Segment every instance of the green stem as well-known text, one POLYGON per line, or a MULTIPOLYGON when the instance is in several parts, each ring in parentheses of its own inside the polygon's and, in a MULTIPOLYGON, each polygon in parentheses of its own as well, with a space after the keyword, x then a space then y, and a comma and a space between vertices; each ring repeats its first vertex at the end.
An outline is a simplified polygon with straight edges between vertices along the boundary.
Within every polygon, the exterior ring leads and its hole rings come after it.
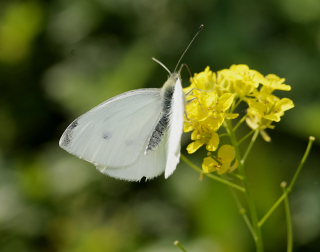
POLYGON ((239 212, 243 218, 245 223, 247 226, 251 234, 253 239, 256 240, 257 238, 257 237, 249 219, 246 213, 246 210, 242 205, 240 201, 238 196, 235 191, 230 188, 233 196, 234 198, 239 211, 239 212))
POLYGON ((295 173, 289 185, 285 191, 272 206, 267 212, 260 220, 258 225, 261 227, 265 222, 272 214, 275 210, 282 202, 292 190, 301 171, 308 157, 313 143, 315 139, 313 136, 309 136, 309 141, 305 152, 295 173))
POLYGON ((243 181, 245 192, 246 190, 245 196, 248 206, 251 219, 251 223, 256 235, 255 243, 257 251, 258 252, 262 252, 264 251, 261 230, 258 224, 258 217, 255 205, 250 190, 248 190, 248 182, 245 169, 244 166, 246 159, 250 152, 255 141, 257 137, 258 133, 257 131, 255 132, 247 149, 243 158, 241 158, 241 155, 239 146, 235 133, 232 129, 232 123, 229 121, 225 121, 225 126, 228 133, 233 146, 235 147, 236 153, 236 157, 239 163, 239 170, 244 179, 243 181))
POLYGON ((238 121, 238 122, 233 129, 234 132, 236 132, 236 131, 241 125, 245 120, 247 117, 246 115, 242 117, 241 120, 238 121))
POLYGON ((175 242, 174 240, 174 245, 180 249, 180 250, 184 252, 188 252, 184 246, 177 240, 175 242))
POLYGON ((202 169, 196 165, 189 159, 185 156, 186 155, 181 154, 181 159, 189 166, 195 170, 214 180, 229 186, 238 190, 242 192, 245 192, 245 189, 241 186, 234 183, 228 180, 226 180, 216 175, 208 173, 203 173, 202 169))
POLYGON ((233 172, 229 174, 226 175, 229 176, 233 179, 237 179, 242 181, 243 180, 243 176, 235 172, 233 172))
POLYGON ((305 152, 295 173, 287 190, 290 192, 295 184, 298 178, 305 163, 309 155, 310 151, 312 147, 313 142, 315 141, 315 137, 311 136, 309 137, 309 141, 305 152))
POLYGON ((242 101, 243 100, 239 99, 238 100, 232 107, 231 112, 233 112, 239 105, 242 101))
POLYGON ((262 226, 265 222, 272 214, 274 211, 282 202, 286 197, 287 192, 285 192, 285 193, 281 195, 278 199, 272 206, 268 211, 261 219, 258 224, 260 228, 261 226, 262 228, 262 226))
POLYGON ((221 133, 223 134, 219 134, 220 139, 222 137, 228 136, 228 134, 226 133, 221 133))
POLYGON ((250 142, 244 155, 241 161, 242 163, 243 164, 244 164, 254 144, 256 140, 259 133, 259 131, 257 130, 255 131, 254 132, 254 133, 250 142))
POLYGON ((238 144, 241 145, 241 143, 251 136, 253 134, 254 134, 255 131, 251 131, 243 137, 238 141, 238 144))
POLYGON ((287 252, 292 252, 293 250, 293 233, 292 220, 290 206, 289 202, 288 195, 286 192, 286 188, 287 184, 285 181, 281 183, 281 186, 283 190, 283 194, 287 196, 285 197, 284 202, 285 210, 287 229, 287 252))

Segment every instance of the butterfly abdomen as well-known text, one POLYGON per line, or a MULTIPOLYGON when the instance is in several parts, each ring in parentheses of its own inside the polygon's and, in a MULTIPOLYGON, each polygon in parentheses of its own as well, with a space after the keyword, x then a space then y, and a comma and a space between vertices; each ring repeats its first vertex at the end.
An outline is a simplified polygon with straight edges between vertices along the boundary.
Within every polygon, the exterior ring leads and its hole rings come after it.
POLYGON ((162 140, 166 130, 168 126, 169 121, 169 117, 166 115, 162 115, 150 137, 147 148, 145 152, 146 153, 147 153, 156 149, 162 140))
POLYGON ((169 124, 170 116, 172 108, 172 99, 175 87, 176 77, 175 75, 171 75, 164 85, 161 91, 161 104, 162 108, 160 116, 158 121, 149 139, 147 147, 145 151, 146 155, 149 151, 151 151, 155 150, 158 147, 164 136, 169 124))

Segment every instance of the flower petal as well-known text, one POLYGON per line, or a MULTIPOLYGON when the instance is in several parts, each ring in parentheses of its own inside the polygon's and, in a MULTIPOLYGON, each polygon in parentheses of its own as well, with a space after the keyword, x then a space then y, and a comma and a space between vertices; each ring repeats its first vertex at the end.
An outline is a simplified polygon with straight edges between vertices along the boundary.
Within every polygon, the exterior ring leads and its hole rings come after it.
POLYGON ((236 95, 237 94, 228 93, 226 93, 222 95, 219 99, 219 104, 218 104, 222 111, 224 111, 228 110, 231 106, 233 102, 236 95))
POLYGON ((191 143, 187 146, 187 150, 189 154, 191 154, 195 152, 201 147, 204 145, 204 142, 200 140, 198 140, 196 141, 191 143))
POLYGON ((218 148, 219 142, 219 137, 217 133, 216 132, 212 132, 211 137, 206 146, 207 150, 210 151, 214 151, 218 148))
POLYGON ((228 163, 230 164, 235 158, 235 148, 231 145, 223 145, 219 148, 218 153, 218 157, 221 162, 221 163, 226 164, 224 163, 228 163))
POLYGON ((220 166, 218 162, 211 157, 207 157, 205 158, 204 159, 202 165, 202 169, 204 173, 210 173, 217 170, 218 167, 220 166))
POLYGON ((269 136, 265 130, 261 130, 260 133, 263 139, 267 142, 271 142, 271 137, 269 136))
POLYGON ((276 105, 279 110, 284 111, 288 110, 294 107, 294 104, 292 100, 288 98, 283 98, 276 104, 278 105, 276 105))

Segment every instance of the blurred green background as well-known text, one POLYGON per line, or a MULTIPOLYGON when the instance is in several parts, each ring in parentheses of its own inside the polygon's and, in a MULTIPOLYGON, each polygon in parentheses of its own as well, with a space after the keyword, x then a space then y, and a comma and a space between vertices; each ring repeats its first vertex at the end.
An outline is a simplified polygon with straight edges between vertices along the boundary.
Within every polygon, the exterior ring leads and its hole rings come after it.
MULTIPOLYGON (((285 78, 294 89, 290 93, 278 93, 294 99, 296 107, 290 111, 271 133, 272 143, 258 142, 249 160, 250 181, 257 198, 260 216, 281 193, 279 182, 290 179, 303 153, 309 134, 317 137, 314 149, 291 197, 294 221, 295 251, 320 251, 320 163, 319 159, 320 117, 320 0, 271 0, 267 1, 205 0, 156 0, 92 0, 0 1, 0 252, 28 251, 91 252, 125 251, 168 252, 180 251, 172 244, 177 238, 192 252, 208 251, 227 252, 254 251, 253 242, 237 210, 228 188, 207 179, 200 181, 197 173, 182 164, 168 181, 161 177, 148 182, 132 183, 115 180, 98 173, 93 165, 73 157, 58 147, 58 140, 63 131, 73 119, 107 98, 128 90, 144 87, 160 87, 167 77, 166 72, 150 59, 156 57, 173 69, 180 55, 201 23, 205 24, 205 29, 192 46, 184 59, 194 73, 210 65, 214 71, 239 63, 244 63, 264 74, 275 73, 285 78)), ((267 251, 285 251, 286 234, 283 210, 281 206, 263 229, 267 251)), ((197 163, 205 153, 193 156, 197 163)), ((184 86, 188 84, 188 74, 184 73, 184 86)))

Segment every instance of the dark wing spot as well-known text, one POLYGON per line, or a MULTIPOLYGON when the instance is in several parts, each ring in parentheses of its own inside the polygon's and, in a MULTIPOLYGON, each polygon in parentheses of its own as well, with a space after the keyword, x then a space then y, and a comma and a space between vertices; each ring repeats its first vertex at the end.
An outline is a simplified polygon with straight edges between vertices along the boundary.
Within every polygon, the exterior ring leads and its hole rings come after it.
POLYGON ((72 122, 68 127, 68 129, 72 130, 73 129, 77 127, 78 125, 78 121, 76 120, 72 122))
POLYGON ((77 127, 78 125, 78 121, 76 120, 72 122, 68 127, 65 132, 65 133, 62 143, 63 146, 68 146, 70 143, 72 139, 72 133, 73 129, 77 127))
POLYGON ((62 144, 64 146, 68 146, 70 143, 70 139, 68 135, 69 134, 66 134, 63 139, 62 144))
POLYGON ((104 132, 102 136, 104 140, 107 140, 111 138, 111 133, 108 132, 104 132))

